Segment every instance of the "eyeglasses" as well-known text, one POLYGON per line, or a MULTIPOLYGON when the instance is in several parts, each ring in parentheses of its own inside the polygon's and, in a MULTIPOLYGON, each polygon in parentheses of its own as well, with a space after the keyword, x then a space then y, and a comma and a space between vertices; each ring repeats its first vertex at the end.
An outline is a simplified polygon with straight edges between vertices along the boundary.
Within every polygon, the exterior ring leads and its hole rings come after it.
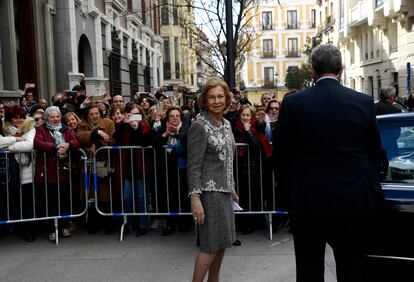
POLYGON ((279 111, 279 107, 270 107, 269 109, 272 111, 279 111))
POLYGON ((40 118, 36 117, 38 118, 34 118, 35 123, 36 122, 38 122, 42 119, 40 118))

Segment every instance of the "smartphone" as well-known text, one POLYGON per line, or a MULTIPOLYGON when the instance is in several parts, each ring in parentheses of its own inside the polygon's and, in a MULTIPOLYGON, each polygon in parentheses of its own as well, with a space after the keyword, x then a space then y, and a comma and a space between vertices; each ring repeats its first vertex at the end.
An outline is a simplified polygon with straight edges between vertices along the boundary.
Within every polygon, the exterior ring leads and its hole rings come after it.
POLYGON ((142 121, 142 114, 131 114, 129 117, 129 121, 142 121))
POLYGON ((147 98, 149 95, 149 93, 145 92, 141 92, 140 94, 140 98, 147 98))
POLYGON ((166 91, 165 94, 165 96, 170 97, 172 97, 174 95, 174 91, 166 91))

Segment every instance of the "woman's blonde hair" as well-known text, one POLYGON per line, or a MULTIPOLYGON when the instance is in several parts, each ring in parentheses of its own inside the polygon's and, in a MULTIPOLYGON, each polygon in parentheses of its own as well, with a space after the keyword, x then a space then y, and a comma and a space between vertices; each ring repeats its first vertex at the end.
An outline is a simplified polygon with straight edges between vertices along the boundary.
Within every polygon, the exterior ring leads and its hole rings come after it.
POLYGON ((222 79, 217 77, 213 77, 208 80, 201 88, 201 94, 199 97, 199 104, 200 108, 205 109, 207 108, 207 93, 212 89, 218 86, 220 86, 223 88, 226 100, 226 109, 228 108, 231 103, 232 97, 230 93, 229 88, 226 82, 222 79))
POLYGON ((72 112, 67 112, 63 117, 63 119, 62 119, 65 124, 67 124, 67 119, 71 116, 73 116, 77 122, 78 124, 82 121, 81 120, 76 113, 72 112))

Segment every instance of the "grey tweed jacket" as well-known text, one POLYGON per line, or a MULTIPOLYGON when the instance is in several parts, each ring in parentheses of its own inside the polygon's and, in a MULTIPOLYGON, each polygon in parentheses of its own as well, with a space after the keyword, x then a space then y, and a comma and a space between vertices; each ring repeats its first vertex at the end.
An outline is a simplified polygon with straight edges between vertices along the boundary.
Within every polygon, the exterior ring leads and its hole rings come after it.
POLYGON ((223 125, 219 125, 212 120, 205 111, 203 112, 198 119, 190 128, 188 134, 188 148, 187 165, 188 177, 189 195, 206 191, 215 191, 227 193, 231 193, 234 189, 233 163, 233 159, 235 151, 235 143, 230 122, 222 118, 223 125))

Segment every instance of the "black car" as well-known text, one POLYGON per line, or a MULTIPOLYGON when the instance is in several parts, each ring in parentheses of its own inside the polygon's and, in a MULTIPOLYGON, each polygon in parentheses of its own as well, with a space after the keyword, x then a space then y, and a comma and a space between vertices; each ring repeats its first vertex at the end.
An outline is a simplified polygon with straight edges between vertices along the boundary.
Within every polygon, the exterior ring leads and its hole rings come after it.
POLYGON ((377 117, 378 124, 381 134, 382 145, 384 150, 384 158, 385 168, 382 177, 382 186, 387 202, 387 211, 372 222, 371 229, 372 233, 369 241, 367 261, 367 281, 414 281, 414 113, 402 113, 400 114, 383 115, 377 117))

